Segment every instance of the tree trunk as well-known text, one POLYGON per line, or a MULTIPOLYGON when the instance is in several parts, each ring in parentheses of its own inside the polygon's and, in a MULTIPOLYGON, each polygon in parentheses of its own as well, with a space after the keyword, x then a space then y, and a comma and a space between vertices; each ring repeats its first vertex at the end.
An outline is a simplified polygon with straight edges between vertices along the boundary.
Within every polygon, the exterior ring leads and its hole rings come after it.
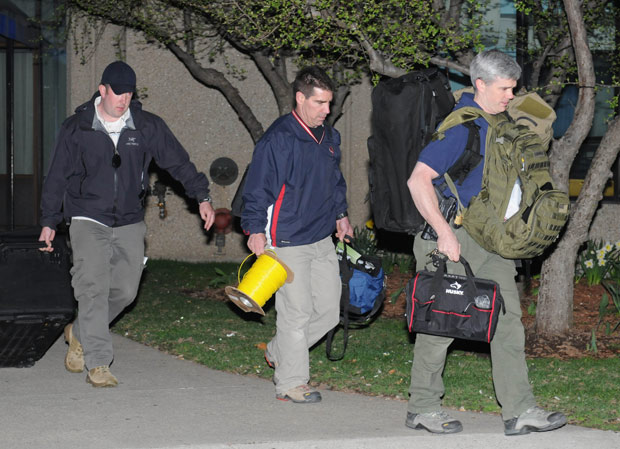
MULTIPOLYGON (((598 191, 598 197, 593 195, 598 180, 594 177, 594 170, 592 166, 586 178, 592 180, 589 195, 586 191, 585 185, 571 214, 565 233, 552 255, 543 263, 541 275, 541 284, 536 315, 536 330, 539 335, 560 335, 566 333, 572 325, 574 270, 578 249, 587 237, 587 232, 603 190, 603 184, 598 191)), ((570 168, 577 153, 591 128, 594 115, 594 89, 595 79, 591 53, 589 49, 581 5, 577 0, 563 0, 578 68, 578 77, 581 88, 572 123, 564 136, 558 141, 554 143, 551 154, 552 160, 551 174, 558 187, 568 192, 568 181, 570 168)), ((601 165, 598 172, 598 177, 604 169, 601 165)))
POLYGON ((541 275, 541 286, 539 294, 539 303, 536 314, 536 330, 538 334, 547 335, 554 335, 566 333, 572 325, 574 270, 578 249, 587 239, 589 227, 592 221, 598 205, 602 197, 602 192, 607 181, 612 175, 610 168, 620 152, 620 117, 616 117, 609 125, 608 129, 598 148, 577 201, 573 207, 570 220, 565 233, 553 254, 543 264, 541 275))
POLYGON ((283 115, 291 111, 294 102, 291 85, 286 78, 284 74, 277 70, 276 66, 272 64, 269 55, 259 51, 255 52, 251 52, 250 55, 263 76, 272 89, 278 107, 279 115, 283 115))
POLYGON ((551 256, 544 262, 541 272, 541 278, 538 305, 536 309, 536 333, 540 335, 558 335, 565 334, 573 325, 573 299, 575 264, 577 251, 581 243, 575 238, 569 239, 564 236, 551 256))

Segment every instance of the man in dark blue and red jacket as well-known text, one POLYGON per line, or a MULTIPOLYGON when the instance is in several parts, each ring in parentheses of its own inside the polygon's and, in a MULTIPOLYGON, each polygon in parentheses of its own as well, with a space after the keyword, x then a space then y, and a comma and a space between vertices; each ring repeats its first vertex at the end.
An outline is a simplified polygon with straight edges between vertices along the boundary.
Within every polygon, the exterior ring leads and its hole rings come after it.
POLYGON ((98 90, 91 100, 78 107, 73 115, 62 124, 42 191, 41 210, 42 231, 39 240, 48 244, 42 251, 52 251, 57 226, 64 218, 71 221, 70 234, 73 253, 72 283, 79 308, 76 320, 65 328, 65 339, 70 344, 64 363, 68 371, 78 373, 88 368, 87 381, 96 387, 117 386, 117 379, 108 368, 114 357, 109 325, 135 298, 144 264, 145 244, 144 202, 148 180, 148 167, 152 159, 182 183, 188 195, 199 202, 199 211, 207 230, 213 225, 215 213, 210 203, 208 182, 204 174, 198 172, 184 149, 161 118, 142 109, 140 103, 132 98, 136 87, 136 75, 132 68, 121 60, 106 66, 98 90))
POLYGON ((330 111, 329 105, 333 97, 333 83, 325 72, 317 67, 308 67, 298 73, 293 84, 296 106, 292 112, 277 119, 266 132, 256 146, 248 173, 243 195, 244 207, 241 223, 244 230, 250 234, 247 247, 259 257, 267 248, 275 248, 277 255, 294 272, 294 280, 280 288, 276 294, 277 328, 275 337, 268 343, 265 355, 268 363, 275 369, 276 398, 300 403, 319 402, 321 394, 309 386, 309 349, 338 323, 341 286, 337 256, 331 237, 335 229, 339 240, 353 232, 347 216, 346 184, 339 167, 341 155, 339 132, 323 123, 330 111))

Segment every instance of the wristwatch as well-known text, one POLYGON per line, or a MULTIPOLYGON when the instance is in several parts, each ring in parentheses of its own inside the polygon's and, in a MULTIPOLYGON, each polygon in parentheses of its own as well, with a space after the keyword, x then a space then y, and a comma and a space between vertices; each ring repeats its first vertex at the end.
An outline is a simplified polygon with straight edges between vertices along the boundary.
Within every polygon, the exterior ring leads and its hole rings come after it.
POLYGON ((208 195, 202 198, 203 199, 198 200, 199 205, 200 204, 204 202, 207 202, 212 203, 212 200, 210 196, 208 195))
POLYGON ((345 212, 343 212, 338 215, 337 215, 336 219, 339 220, 348 216, 348 214, 345 210, 345 212))

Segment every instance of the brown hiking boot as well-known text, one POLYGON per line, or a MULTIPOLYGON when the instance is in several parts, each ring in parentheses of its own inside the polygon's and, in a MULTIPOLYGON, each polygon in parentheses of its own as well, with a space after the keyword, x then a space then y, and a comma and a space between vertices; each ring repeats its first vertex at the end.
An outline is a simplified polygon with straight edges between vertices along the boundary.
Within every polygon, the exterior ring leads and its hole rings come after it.
POLYGON ((69 323, 64 329, 64 336, 65 342, 69 344, 69 347, 65 359, 65 366, 67 370, 73 373, 79 373, 84 371, 85 365, 82 345, 74 335, 72 331, 73 323, 69 323))
POLYGON ((291 401, 295 403, 315 403, 321 401, 321 394, 317 391, 307 385, 300 385, 296 387, 289 390, 283 394, 276 394, 276 398, 280 400, 287 401, 291 401))
POLYGON ((108 366, 99 366, 89 370, 86 378, 86 382, 90 383, 94 387, 113 387, 118 385, 118 381, 116 377, 111 373, 108 366))

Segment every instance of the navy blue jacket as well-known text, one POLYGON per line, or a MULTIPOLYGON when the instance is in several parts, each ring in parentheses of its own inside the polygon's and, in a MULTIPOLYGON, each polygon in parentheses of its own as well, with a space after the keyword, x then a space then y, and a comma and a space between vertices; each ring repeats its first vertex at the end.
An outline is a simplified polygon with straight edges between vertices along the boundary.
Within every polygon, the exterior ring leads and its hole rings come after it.
POLYGON ((317 242, 332 234, 336 227, 336 217, 347 210, 345 181, 339 167, 341 157, 339 132, 324 124, 322 138, 317 141, 310 130, 293 111, 277 119, 257 143, 247 175, 243 196, 244 206, 241 225, 248 234, 265 233, 269 244, 276 247, 305 245, 317 242))
POLYGON ((140 102, 133 99, 130 106, 131 115, 135 129, 126 126, 121 132, 117 146, 121 159, 121 166, 113 168, 114 143, 103 129, 93 129, 95 112, 94 101, 98 93, 90 101, 78 107, 73 115, 62 124, 50 162, 49 169, 43 187, 41 204, 42 214, 40 224, 55 229, 63 216, 68 219, 77 216, 84 216, 113 227, 132 224, 142 221, 144 217, 144 195, 148 185, 148 166, 153 158, 159 167, 167 171, 176 179, 182 183, 188 196, 198 199, 206 197, 209 192, 207 177, 196 170, 187 153, 160 117, 142 110, 140 102))

